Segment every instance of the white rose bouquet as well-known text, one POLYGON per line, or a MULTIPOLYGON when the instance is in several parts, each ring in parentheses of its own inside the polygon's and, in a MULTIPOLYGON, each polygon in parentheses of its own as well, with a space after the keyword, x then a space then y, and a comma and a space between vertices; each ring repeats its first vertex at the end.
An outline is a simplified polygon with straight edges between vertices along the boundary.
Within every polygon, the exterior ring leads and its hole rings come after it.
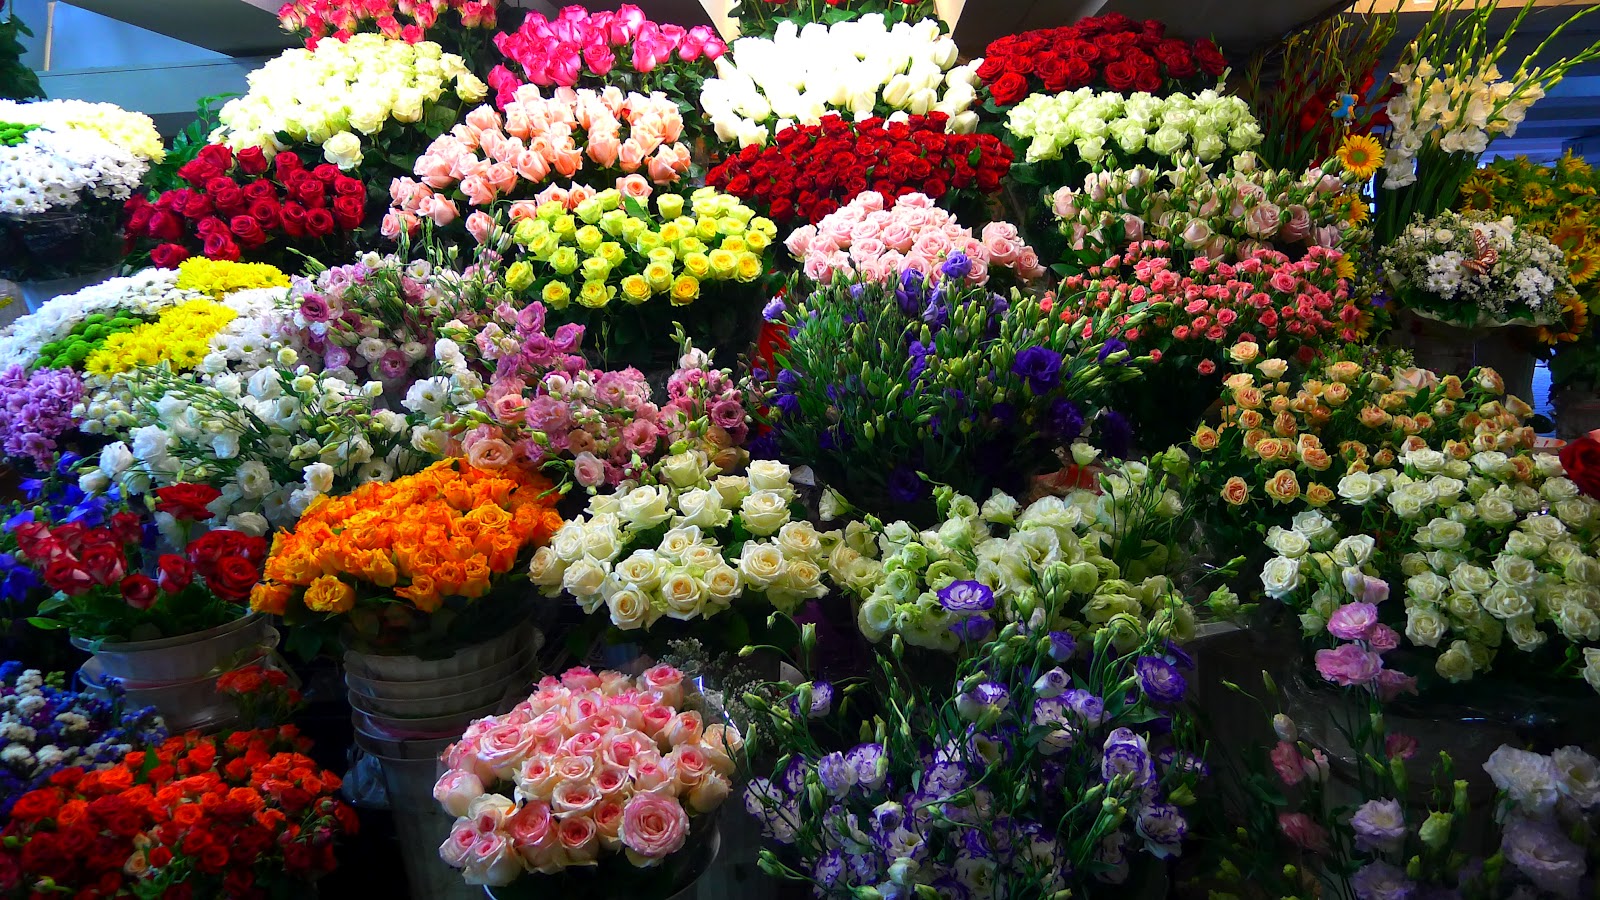
POLYGON ((787 465, 770 461, 752 462, 744 476, 722 475, 697 451, 664 458, 650 470, 658 482, 591 497, 586 514, 569 521, 533 558, 528 574, 547 597, 570 594, 587 613, 608 612, 613 626, 624 631, 650 628, 663 618, 687 621, 710 618, 731 609, 737 601, 760 599, 783 612, 793 612, 805 600, 823 597, 830 589, 824 578, 842 579, 849 563, 871 552, 871 543, 864 530, 818 532, 809 522, 796 518, 795 494, 787 465))
POLYGON ((356 34, 348 42, 322 41, 315 50, 291 49, 249 74, 249 92, 223 106, 210 140, 238 150, 259 146, 269 157, 300 142, 319 148, 327 161, 347 171, 361 167, 368 154, 375 154, 387 168, 408 174, 414 160, 428 142, 455 124, 459 110, 484 99, 488 86, 468 70, 460 56, 444 53, 434 42, 409 43, 372 34, 356 34))
POLYGON ((1562 298, 1573 293, 1562 249, 1541 236, 1520 227, 1512 217, 1494 219, 1486 215, 1447 212, 1429 220, 1420 217, 1381 252, 1385 277, 1406 306, 1420 315, 1467 327, 1547 324, 1559 320, 1565 308, 1562 298))
POLYGON ((859 121, 874 116, 943 112, 950 116, 948 131, 967 134, 975 129, 978 115, 970 109, 976 97, 978 59, 958 67, 956 43, 933 19, 888 26, 881 14, 869 14, 858 19, 827 25, 813 23, 800 28, 788 20, 779 24, 772 38, 743 37, 732 43, 730 53, 716 60, 717 76, 704 81, 699 101, 721 142, 763 146, 771 136, 794 124, 816 125, 830 111, 859 121))
POLYGON ((1074 157, 1090 165, 1113 162, 1127 164, 1153 156, 1165 161, 1187 151, 1206 163, 1253 148, 1262 141, 1261 129, 1243 98, 1222 95, 1209 89, 1193 95, 1179 93, 1161 97, 1141 92, 1126 95, 1084 88, 1055 95, 1033 94, 1009 111, 1005 127, 1014 140, 1026 141, 1025 158, 1029 164, 1074 157))

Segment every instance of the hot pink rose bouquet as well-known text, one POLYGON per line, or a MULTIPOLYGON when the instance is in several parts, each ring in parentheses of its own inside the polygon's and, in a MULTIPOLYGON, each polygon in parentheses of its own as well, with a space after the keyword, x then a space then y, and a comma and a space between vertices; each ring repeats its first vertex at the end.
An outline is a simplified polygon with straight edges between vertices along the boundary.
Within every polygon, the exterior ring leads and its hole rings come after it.
POLYGON ((785 243, 809 279, 821 283, 838 276, 880 282, 898 279, 905 271, 916 271, 936 282, 957 271, 968 285, 985 285, 1000 271, 1026 282, 1046 274, 1036 251, 1023 241, 1014 225, 1003 222, 989 222, 977 236, 924 194, 911 192, 888 205, 880 192, 864 192, 816 224, 796 229, 785 243))
POLYGON ((440 850, 441 859, 461 870, 466 883, 505 886, 530 873, 549 875, 623 858, 634 868, 653 869, 686 848, 698 828, 690 818, 717 810, 729 793, 743 739, 734 727, 705 724, 699 712, 683 709, 685 676, 671 666, 656 666, 635 679, 619 673, 576 668, 541 681, 535 693, 508 714, 479 720, 442 757, 447 769, 435 785, 434 796, 458 820, 440 850))
POLYGON ((385 231, 413 230, 425 218, 441 228, 465 218, 470 229, 475 212, 487 211, 500 201, 514 201, 513 217, 532 217, 553 178, 571 181, 580 171, 591 184, 614 177, 618 191, 637 199, 648 198, 653 186, 677 182, 690 168, 690 150, 680 139, 684 124, 677 105, 663 94, 625 93, 613 86, 601 90, 558 88, 547 98, 536 86, 524 85, 500 113, 490 106, 478 107, 448 133, 437 138, 415 162, 414 178, 398 178, 391 183, 392 214, 385 231))

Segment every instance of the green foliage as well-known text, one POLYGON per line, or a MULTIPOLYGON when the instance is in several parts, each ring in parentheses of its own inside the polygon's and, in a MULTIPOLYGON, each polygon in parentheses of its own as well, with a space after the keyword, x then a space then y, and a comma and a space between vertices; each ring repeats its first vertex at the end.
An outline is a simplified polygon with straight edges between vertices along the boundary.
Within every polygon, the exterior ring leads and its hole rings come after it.
POLYGON ((20 61, 24 49, 21 37, 31 37, 34 33, 15 15, 0 23, 0 98, 14 100, 42 99, 44 95, 36 74, 20 61))
POLYGON ((177 173, 180 168, 197 157, 200 150, 207 144, 209 135, 217 125, 217 114, 222 102, 236 95, 230 94, 220 94, 201 98, 197 103, 196 119, 174 137, 164 160, 151 166, 145 180, 152 199, 165 191, 181 187, 183 184, 177 173))

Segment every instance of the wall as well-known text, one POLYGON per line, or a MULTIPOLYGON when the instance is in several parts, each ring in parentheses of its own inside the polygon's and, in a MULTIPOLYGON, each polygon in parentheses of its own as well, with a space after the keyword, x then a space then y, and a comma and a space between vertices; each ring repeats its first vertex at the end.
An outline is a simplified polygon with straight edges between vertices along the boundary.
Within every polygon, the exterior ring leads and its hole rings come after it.
MULTIPOLYGON (((155 65, 226 59, 224 55, 58 1, 56 8, 51 71, 155 65)), ((12 0, 7 4, 34 32, 23 61, 37 71, 43 71, 48 0, 12 0)))

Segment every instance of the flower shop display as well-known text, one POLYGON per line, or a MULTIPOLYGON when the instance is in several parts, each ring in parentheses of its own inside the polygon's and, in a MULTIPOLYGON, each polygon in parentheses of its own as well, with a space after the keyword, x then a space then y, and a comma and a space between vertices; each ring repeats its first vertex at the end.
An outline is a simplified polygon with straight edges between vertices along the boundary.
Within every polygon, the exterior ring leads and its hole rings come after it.
POLYGON ((762 298, 758 282, 769 272, 768 254, 777 230, 775 224, 736 199, 706 186, 695 190, 687 199, 676 193, 658 193, 646 203, 612 187, 596 192, 577 187, 542 199, 529 217, 513 218, 508 230, 518 258, 505 272, 506 283, 516 292, 542 300, 558 322, 583 325, 589 356, 608 370, 633 364, 652 370, 669 365, 664 336, 672 333, 674 323, 682 325, 695 344, 730 360, 745 349, 755 335, 762 298))
POLYGON ((663 664, 634 677, 579 668, 541 680, 536 691, 507 715, 479 719, 443 754, 444 771, 433 792, 443 810, 459 818, 438 852, 443 861, 460 869, 467 884, 489 886, 490 896, 520 896, 524 887, 579 894, 602 884, 614 891, 624 884, 641 896, 664 897, 674 894, 704 870, 707 850, 716 842, 713 815, 731 792, 744 741, 736 727, 707 721, 703 713, 689 707, 695 700, 684 673, 663 664))
POLYGON ((47 787, 61 771, 77 768, 100 769, 116 764, 124 755, 146 745, 162 742, 167 733, 154 709, 126 709, 122 705, 63 688, 59 674, 48 676, 10 660, 0 664, 0 734, 7 746, 0 756, 0 819, 9 819, 13 806, 27 793, 47 787))
POLYGON ((546 543, 560 524, 550 483, 513 467, 484 472, 459 459, 449 459, 391 482, 369 482, 340 497, 327 498, 308 509, 292 530, 277 536, 261 582, 249 595, 252 609, 282 617, 299 631, 321 624, 347 628, 344 636, 358 647, 393 653, 420 647, 468 643, 502 627, 491 615, 471 616, 473 607, 495 607, 503 616, 507 607, 497 607, 485 599, 516 566, 524 551, 546 543), (447 607, 453 616, 434 615, 447 607))
MULTIPOLYGON (((104 317, 103 325, 122 316, 127 327, 131 327, 134 320, 144 321, 170 305, 199 297, 199 293, 179 292, 176 287, 178 273, 172 270, 146 269, 129 276, 116 278, 50 300, 38 309, 16 320, 0 337, 0 362, 7 366, 16 365, 30 366, 45 359, 51 367, 63 368, 72 363, 71 356, 80 355, 73 351, 57 365, 60 352, 72 350, 69 339, 75 334, 82 335, 86 323, 98 316, 104 317), (47 348, 54 355, 46 357, 47 348)), ((81 355, 86 358, 92 347, 87 344, 81 355)))
POLYGON ((796 228, 784 243, 808 280, 822 286, 837 278, 890 284, 910 278, 917 288, 951 281, 964 286, 1009 286, 1041 278, 1045 273, 1037 252, 1023 241, 1016 227, 1003 221, 988 222, 976 236, 970 228, 962 227, 952 214, 935 206, 930 196, 908 192, 892 199, 874 191, 861 193, 843 207, 823 217, 817 224, 796 228))
POLYGON ((992 113, 1010 107, 1032 94, 1057 93, 1084 88, 1163 95, 1213 84, 1224 72, 1228 64, 1214 43, 1207 39, 1192 41, 1166 36, 1166 25, 1156 20, 1137 21, 1118 13, 1083 18, 1071 26, 1036 30, 1001 37, 990 43, 976 72, 984 85, 984 108, 992 113))
POLYGON ((454 125, 461 104, 475 104, 487 96, 487 85, 467 68, 460 56, 444 53, 438 44, 427 41, 415 43, 368 33, 354 35, 346 41, 322 41, 314 50, 290 49, 249 74, 249 92, 224 104, 218 116, 220 124, 209 140, 239 152, 253 147, 262 150, 269 163, 277 152, 301 147, 345 172, 390 175, 409 171, 413 160, 427 142, 454 125))
MULTIPOLYGON (((877 692, 868 683, 812 682, 783 687, 788 702, 761 706, 758 715, 782 755, 768 777, 755 778, 745 790, 745 805, 774 847, 761 853, 762 869, 781 878, 810 882, 822 898, 902 891, 955 896, 1049 896, 1127 882, 1134 872, 1181 853, 1189 827, 1186 810, 1206 769, 1195 751, 1193 724, 1184 708, 1186 655, 1159 637, 1137 640, 1121 656, 1111 648, 1111 629, 1081 642, 1068 633, 1010 628, 979 643, 951 674, 920 680, 899 650, 877 656, 877 692)), ((1040 570, 1034 604, 1043 621, 1058 615, 1068 566, 1060 560, 1040 570)))
POLYGON ((881 15, 889 25, 935 18, 937 5, 926 0, 834 0, 820 4, 809 0, 735 0, 729 7, 729 15, 735 18, 741 37, 772 37, 783 22, 791 22, 800 29, 811 23, 829 24, 856 19, 869 15, 881 15))
POLYGON ((556 194, 541 190, 558 178, 602 185, 613 183, 632 200, 646 201, 653 191, 681 180, 690 165, 690 150, 682 141, 683 122, 676 105, 663 94, 625 94, 612 87, 603 91, 558 89, 547 99, 535 85, 521 86, 499 113, 491 106, 479 107, 451 132, 436 139, 416 161, 414 172, 420 180, 398 178, 389 187, 393 210, 384 231, 416 235, 424 219, 441 229, 456 223, 482 243, 497 205, 510 200, 512 219, 536 218, 538 207, 556 194))
POLYGON ((772 37, 743 37, 733 42, 728 55, 717 61, 717 77, 704 81, 698 103, 722 144, 761 145, 792 124, 815 125, 830 111, 859 120, 901 112, 920 115, 938 111, 949 116, 948 129, 953 133, 968 133, 976 128, 976 62, 957 66, 958 48, 935 19, 889 24, 881 13, 798 29, 792 21, 780 22, 772 37))
POLYGON ((289 271, 298 269, 305 255, 331 263, 348 257, 366 217, 367 190, 361 180, 344 174, 333 162, 307 167, 298 153, 285 151, 269 157, 260 147, 244 147, 236 153, 217 143, 202 148, 196 158, 179 168, 177 174, 187 186, 165 191, 153 200, 137 195, 127 204, 127 231, 137 248, 148 253, 153 265, 173 269, 189 258, 202 256, 212 260, 269 262, 289 271))
POLYGON ((999 191, 1013 160, 1013 152, 993 134, 947 134, 949 116, 935 111, 894 122, 873 117, 855 124, 831 113, 814 125, 794 125, 777 133, 771 145, 748 145, 707 172, 707 183, 760 208, 781 227, 815 224, 866 191, 896 199, 911 193, 922 194, 971 220, 982 218, 989 197, 999 191))
POLYGON ((48 879, 60 889, 99 892, 111 896, 181 895, 233 896, 310 890, 316 879, 336 868, 335 843, 358 829, 354 812, 336 797, 341 779, 304 756, 310 745, 289 728, 235 733, 225 739, 186 734, 126 755, 113 767, 97 770, 65 769, 47 786, 18 798, 0 848, 7 880, 0 888, 8 892, 48 879))
POLYGON ((1055 452, 1096 430, 1117 457, 1127 452, 1128 423, 1112 410, 1096 415, 1109 384, 1135 375, 1122 344, 1106 343, 1053 320, 1038 299, 1013 293, 1009 299, 965 283, 973 270, 971 262, 957 252, 940 265, 946 280, 937 282, 910 271, 890 282, 836 280, 773 304, 769 314, 790 327, 787 349, 779 353, 772 398, 777 442, 787 457, 810 465, 854 503, 881 514, 925 515, 932 482, 949 485, 970 496, 987 496, 991 486, 1020 491, 1028 477, 1060 467, 1055 452), (978 470, 969 464, 974 455, 991 454, 995 464, 978 470))

